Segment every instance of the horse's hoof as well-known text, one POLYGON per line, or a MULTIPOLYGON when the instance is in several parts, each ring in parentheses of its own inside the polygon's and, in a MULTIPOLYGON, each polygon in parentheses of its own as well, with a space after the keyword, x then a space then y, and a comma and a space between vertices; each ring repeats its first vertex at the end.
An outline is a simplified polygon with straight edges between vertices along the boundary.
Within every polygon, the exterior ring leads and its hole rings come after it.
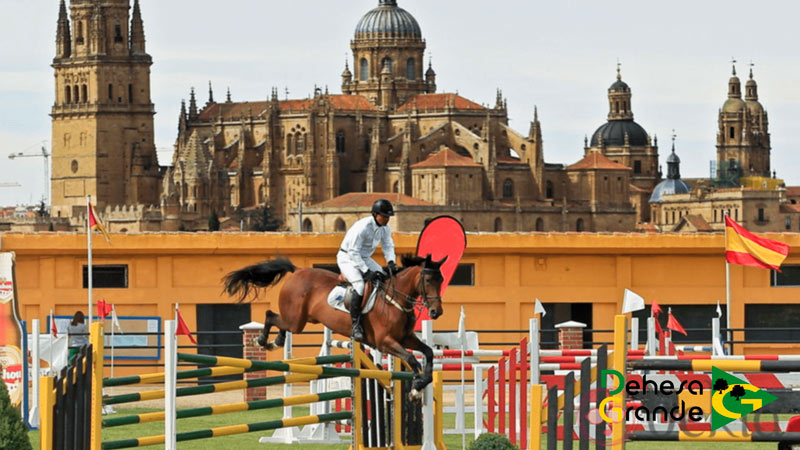
POLYGON ((263 334, 261 334, 257 339, 257 344, 263 348, 267 348, 267 339, 265 335, 263 334))
POLYGON ((277 349, 278 347, 275 343, 274 341, 271 341, 262 347, 270 351, 277 349))
POLYGON ((408 397, 408 399, 413 402, 420 401, 422 400, 423 396, 423 392, 419 391, 415 388, 414 388, 409 392, 408 397))

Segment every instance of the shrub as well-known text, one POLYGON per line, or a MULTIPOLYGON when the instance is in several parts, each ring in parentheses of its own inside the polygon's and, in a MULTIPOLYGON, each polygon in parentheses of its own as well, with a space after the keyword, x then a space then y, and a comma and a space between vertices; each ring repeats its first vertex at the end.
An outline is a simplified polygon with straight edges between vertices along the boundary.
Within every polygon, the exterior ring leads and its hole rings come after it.
POLYGON ((10 400, 6 386, 4 382, 0 381, 0 449, 29 450, 32 448, 27 434, 27 430, 21 419, 19 411, 10 405, 10 400))
POLYGON ((505 435, 489 433, 487 433, 480 436, 468 446, 468 450, 518 450, 517 446, 513 445, 505 435))

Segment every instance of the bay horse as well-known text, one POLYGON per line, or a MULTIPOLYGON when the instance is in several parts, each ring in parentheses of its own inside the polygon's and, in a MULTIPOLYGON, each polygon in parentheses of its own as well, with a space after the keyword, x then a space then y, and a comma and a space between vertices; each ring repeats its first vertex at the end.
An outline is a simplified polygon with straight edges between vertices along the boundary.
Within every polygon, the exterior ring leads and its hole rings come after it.
MULTIPOLYGON (((433 359, 432 349, 418 339, 413 330, 416 320, 414 309, 419 297, 433 319, 440 317, 443 313, 440 290, 443 279, 440 268, 448 257, 436 262, 428 255, 424 257, 403 256, 400 270, 376 287, 380 290, 374 308, 362 317, 365 334, 364 343, 384 353, 392 354, 407 362, 415 373, 409 398, 421 399, 423 389, 432 381, 433 359), (425 355, 424 373, 417 359, 407 349, 417 350, 425 355)), ((279 294, 279 315, 268 309, 265 319, 265 329, 258 340, 259 344, 270 350, 284 346, 286 332, 300 333, 307 323, 321 323, 336 333, 349 337, 351 333, 351 319, 348 313, 333 308, 327 301, 331 289, 341 282, 337 274, 327 270, 310 268, 297 268, 287 259, 276 259, 255 264, 230 273, 224 277, 224 292, 233 297, 239 296, 238 302, 244 301, 253 290, 253 301, 257 297, 259 288, 267 288, 276 284, 285 276, 291 272, 279 294), (268 341, 270 330, 274 325, 279 331, 275 341, 268 341)))

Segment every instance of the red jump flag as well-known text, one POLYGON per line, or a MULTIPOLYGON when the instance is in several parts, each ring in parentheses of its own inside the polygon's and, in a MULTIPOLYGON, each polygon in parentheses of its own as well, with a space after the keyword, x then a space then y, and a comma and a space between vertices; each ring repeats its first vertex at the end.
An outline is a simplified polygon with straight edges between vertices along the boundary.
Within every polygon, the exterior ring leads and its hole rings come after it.
POLYGON ((656 318, 659 314, 663 312, 660 306, 656 301, 652 301, 651 304, 651 315, 656 318))
POLYGON ((668 316, 667 328, 676 332, 679 332, 685 336, 688 334, 685 330, 677 320, 672 314, 670 309, 668 316))
POLYGON ((88 213, 89 226, 90 230, 99 230, 103 235, 106 241, 110 243, 110 239, 108 234, 104 226, 100 220, 94 207, 90 202, 89 206, 88 213))
POLYGON ((195 339, 186 323, 183 318, 179 310, 176 310, 177 314, 178 324, 176 331, 176 336, 181 335, 186 335, 193 344, 197 345, 197 341, 195 339))
POLYGON ((52 337, 54 338, 58 338, 58 331, 54 315, 51 313, 50 319, 51 321, 51 329, 52 337))
POLYGON ((103 300, 99 300, 97 304, 97 312, 98 316, 102 319, 105 319, 111 312, 113 308, 111 304, 108 303, 103 300))
POLYGON ((729 217, 725 215, 726 233, 726 259, 727 263, 778 270, 789 253, 789 245, 782 242, 759 237, 749 232, 729 217))

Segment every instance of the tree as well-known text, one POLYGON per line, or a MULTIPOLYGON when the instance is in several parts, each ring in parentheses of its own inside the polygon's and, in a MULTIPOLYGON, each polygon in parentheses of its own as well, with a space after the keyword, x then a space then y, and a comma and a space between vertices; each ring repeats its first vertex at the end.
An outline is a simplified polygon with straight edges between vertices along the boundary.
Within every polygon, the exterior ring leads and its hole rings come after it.
POLYGON ((281 220, 277 218, 273 209, 269 204, 246 213, 250 223, 250 230, 259 232, 276 231, 279 229, 282 224, 281 220))
POLYGON ((0 381, 0 448, 5 449, 32 450, 32 448, 28 437, 26 428, 21 419, 19 411, 15 408, 11 406, 10 400, 5 383, 0 381))
POLYGON ((738 401, 746 394, 745 390, 742 385, 735 385, 731 391, 731 396, 735 397, 738 401))
POLYGON ((719 391, 720 394, 725 390, 728 388, 728 384, 726 380, 722 378, 718 378, 714 383, 713 389, 719 391))
POLYGON ((220 222, 217 214, 216 211, 212 210, 211 214, 208 220, 208 227, 209 231, 219 231, 220 229, 220 222))

